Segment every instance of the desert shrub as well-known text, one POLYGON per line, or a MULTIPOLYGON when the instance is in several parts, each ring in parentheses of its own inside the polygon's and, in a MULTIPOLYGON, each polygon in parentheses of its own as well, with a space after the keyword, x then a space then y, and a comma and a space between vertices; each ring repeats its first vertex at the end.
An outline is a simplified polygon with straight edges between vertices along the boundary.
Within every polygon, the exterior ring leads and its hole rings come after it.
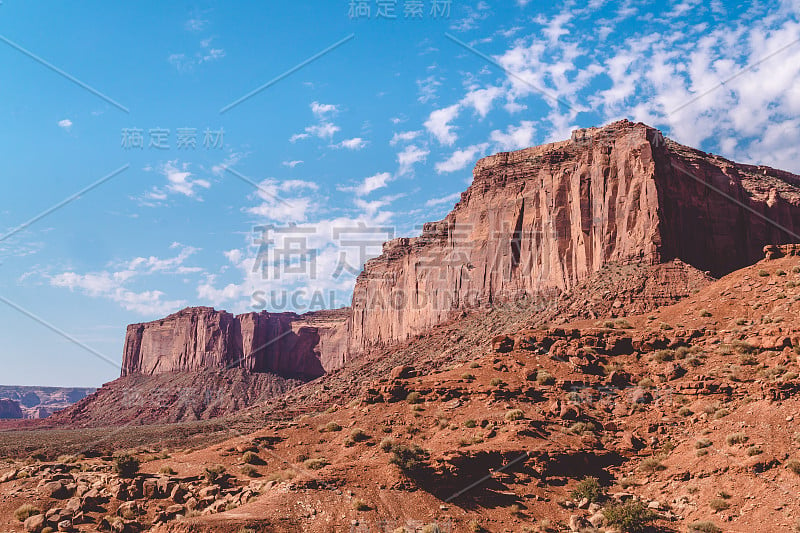
POLYGON ((659 327, 660 327, 661 330, 672 330, 673 328, 674 327, 669 324, 665 323, 661 323, 659 327))
POLYGON ((480 523, 475 520, 471 520, 467 525, 467 531, 471 532, 472 533, 483 533, 487 530, 480 525, 480 523))
POLYGON ((749 456, 754 456, 759 455, 764 452, 763 451, 759 446, 755 445, 754 445, 747 448, 746 453, 749 456))
POLYGON ((567 429, 567 432, 577 435, 581 435, 585 433, 595 431, 596 427, 593 423, 589 422, 576 422, 567 429))
POLYGON ((697 449, 696 454, 697 457, 702 457, 708 455, 709 452, 708 449, 697 449))
POLYGON ((780 269, 775 272, 775 274, 778 276, 786 276, 787 274, 784 270, 780 269))
POLYGON ((709 447, 713 444, 711 440, 706 438, 704 438, 695 442, 695 445, 694 445, 696 449, 701 449, 709 447))
POLYGON ((257 454, 251 451, 248 451, 243 454, 242 459, 243 462, 248 464, 255 465, 260 465, 265 464, 264 460, 257 454))
POLYGON ((691 409, 687 407, 682 407, 678 412, 679 415, 685 417, 691 416, 693 413, 691 409))
POLYGON ((765 270, 762 269, 758 271, 758 276, 763 277, 767 277, 771 274, 765 270))
POLYGON ((176 471, 170 467, 165 465, 158 470, 162 474, 171 476, 176 475, 176 471))
POLYGON ((647 530, 649 524, 655 520, 657 515, 642 502, 637 500, 631 500, 621 504, 615 504, 605 507, 602 512, 608 524, 629 533, 641 533, 647 530))
POLYGON ((794 460, 789 460, 786 464, 787 468, 793 472, 794 473, 800 475, 800 461, 796 460, 792 459, 794 460))
POLYGON ((391 457, 389 462, 399 467, 404 472, 409 474, 418 472, 424 468, 429 457, 429 453, 417 445, 413 445, 394 444, 391 449, 391 457))
POLYGON ((28 518, 40 514, 40 512, 37 508, 32 505, 28 504, 24 504, 18 508, 14 511, 14 515, 17 520, 23 522, 28 518))
POLYGON ((419 392, 413 391, 408 394, 406 398, 407 403, 412 404, 418 404, 422 402, 421 394, 419 392))
POLYGON ((648 378, 642 378, 637 384, 638 386, 642 388, 653 388, 655 384, 654 383, 652 379, 648 378))
POLYGON ((662 362, 673 361, 675 354, 672 350, 665 349, 659 350, 654 353, 652 359, 657 362, 662 362))
POLYGON ((742 326, 747 325, 749 321, 748 320, 743 318, 739 318, 736 322, 737 325, 742 326))
POLYGON ((536 380, 539 385, 553 385, 555 382, 555 378, 545 370, 539 370, 537 373, 536 380))
POLYGON ((211 484, 221 484, 225 481, 226 477, 226 470, 224 466, 220 465, 211 465, 213 466, 205 467, 203 475, 207 482, 211 484))
POLYGON ((700 317, 711 317, 712 315, 712 313, 706 309, 702 309, 699 313, 700 317))
POLYGON ((380 448, 385 452, 390 452, 395 443, 394 439, 390 438, 386 438, 382 439, 380 443, 380 448))
POLYGON ((472 362, 469 366, 469 368, 476 369, 481 367, 480 363, 476 362, 472 362))
POLYGON ((465 373, 461 375, 461 379, 468 381, 472 381, 475 380, 475 376, 473 374, 469 373, 465 373))
POLYGON ((294 478, 295 474, 292 470, 282 470, 284 471, 275 472, 268 475, 267 478, 268 481, 272 481, 278 483, 285 481, 290 480, 294 478))
POLYGON ((247 464, 241 467, 240 472, 244 475, 251 478, 259 477, 260 475, 256 467, 250 464, 247 464))
POLYGON ((354 428, 350 434, 350 438, 355 442, 363 442, 368 440, 372 437, 368 434, 362 429, 358 428, 354 428))
POLYGON ((730 413, 726 408, 721 408, 716 410, 713 414, 713 418, 715 419, 719 419, 724 417, 730 414, 730 413))
POLYGON ((717 526, 713 522, 707 521, 700 521, 692 523, 688 527, 690 533, 723 533, 723 530, 717 526))
POLYGON ((504 385, 504 383, 502 379, 498 378, 492 378, 490 381, 490 385, 494 387, 499 387, 503 385, 504 385))
POLYGON ((687 358, 690 353, 690 349, 685 346, 681 346, 675 349, 675 357, 682 360, 687 358))
POLYGON ((520 420, 524 418, 524 412, 519 409, 513 409, 506 412, 504 418, 508 421, 513 421, 520 420))
POLYGON ((367 511, 371 510, 371 506, 364 501, 365 500, 359 499, 358 498, 354 500, 353 499, 352 506, 354 510, 364 512, 362 511, 367 511))
POLYGON ((615 325, 614 321, 608 320, 607 321, 603 321, 600 325, 605 328, 612 329, 616 326, 615 325))
POLYGON ((469 419, 464 422, 464 426, 467 428, 474 428, 477 426, 477 422, 473 419, 469 419))
POLYGON ((664 470, 665 468, 661 461, 658 457, 648 457, 642 460, 638 468, 646 472, 654 473, 658 471, 664 470))
POLYGON ((585 498, 590 502, 595 502, 600 501, 603 491, 598 479, 594 477, 586 477, 579 482, 574 491, 572 491, 571 495, 574 500, 579 501, 585 498))
POLYGON ((694 356, 693 356, 686 359, 686 363, 690 365, 690 366, 697 367, 701 366, 704 364, 701 358, 694 356))
POLYGON ((323 426, 318 430, 321 432, 336 432, 341 431, 342 427, 341 425, 334 421, 332 421, 323 426))
POLYGON ((114 470, 121 478, 133 478, 139 470, 140 464, 138 459, 130 455, 125 454, 119 456, 114 459, 114 470))
POLYGON ((305 468, 312 470, 318 470, 325 467, 329 464, 325 459, 321 458, 311 458, 306 460, 303 464, 305 468))
POLYGON ((714 498, 709 502, 709 506, 713 511, 717 512, 721 511, 726 510, 731 506, 725 499, 721 498, 714 498))
POLYGON ((730 446, 737 444, 742 444, 747 441, 748 437, 743 433, 739 432, 737 433, 729 434, 726 438, 726 443, 730 446))
POLYGON ((751 354, 742 354, 739 358, 739 365, 752 366, 758 364, 758 359, 755 355, 751 354))
POLYGON ((734 341, 732 344, 733 349, 738 353, 743 354, 755 354, 759 351, 757 348, 745 342, 741 341, 734 341))
POLYGON ((624 329, 631 329, 634 327, 625 319, 617 319, 614 323, 617 328, 624 329))

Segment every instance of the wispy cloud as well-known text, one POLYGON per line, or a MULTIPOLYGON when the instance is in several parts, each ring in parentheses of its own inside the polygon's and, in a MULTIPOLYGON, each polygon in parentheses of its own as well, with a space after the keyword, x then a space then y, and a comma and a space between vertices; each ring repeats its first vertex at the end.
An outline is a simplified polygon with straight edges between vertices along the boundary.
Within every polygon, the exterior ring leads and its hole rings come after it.
POLYGON ((66 131, 70 131, 73 124, 73 122, 69 119, 63 119, 58 122, 58 126, 66 131))
POLYGON ((436 170, 438 174, 454 172, 461 170, 474 161, 479 154, 483 154, 488 148, 488 143, 481 143, 483 144, 473 145, 461 150, 456 150, 449 158, 444 161, 440 162, 435 165, 436 170))

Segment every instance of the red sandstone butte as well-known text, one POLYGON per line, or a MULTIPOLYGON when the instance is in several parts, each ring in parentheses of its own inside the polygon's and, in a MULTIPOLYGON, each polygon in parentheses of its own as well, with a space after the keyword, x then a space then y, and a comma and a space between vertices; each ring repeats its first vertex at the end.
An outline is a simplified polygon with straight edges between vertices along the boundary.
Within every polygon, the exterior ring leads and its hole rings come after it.
POLYGON ((444 221, 426 224, 420 237, 396 239, 385 244, 382 255, 367 262, 356 283, 352 306, 350 353, 408 338, 452 317, 452 311, 471 305, 496 303, 527 295, 570 290, 609 263, 663 263, 676 258, 717 277, 760 260, 764 244, 800 241, 800 177, 766 167, 743 165, 677 144, 649 126, 624 120, 605 127, 574 131, 571 140, 485 157, 476 164, 471 185, 444 221))

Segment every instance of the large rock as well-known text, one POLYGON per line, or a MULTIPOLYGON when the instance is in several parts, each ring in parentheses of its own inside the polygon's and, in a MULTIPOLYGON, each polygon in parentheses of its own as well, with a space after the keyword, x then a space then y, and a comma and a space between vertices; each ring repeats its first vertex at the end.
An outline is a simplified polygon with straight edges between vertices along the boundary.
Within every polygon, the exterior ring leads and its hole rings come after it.
POLYGON ((608 264, 660 264, 677 258, 698 269, 720 276, 761 259, 765 244, 790 242, 800 231, 800 177, 765 167, 742 165, 674 143, 644 124, 620 121, 599 129, 581 130, 570 140, 482 158, 475 166, 472 183, 453 210, 443 221, 426 224, 420 237, 396 239, 385 244, 382 255, 367 262, 353 292, 351 352, 403 340, 451 318, 464 307, 495 304, 520 297, 567 292, 608 264))
POLYGON ((23 418, 23 412, 19 402, 14 400, 6 399, 0 399, 0 419, 19 419, 23 418))
POLYGON ((168 372, 239 368, 254 372, 270 372, 286 376, 311 379, 343 364, 346 352, 346 310, 324 311, 299 315, 292 313, 249 313, 237 316, 207 307, 188 308, 160 320, 128 326, 123 357, 122 376, 135 374, 152 375, 168 372))

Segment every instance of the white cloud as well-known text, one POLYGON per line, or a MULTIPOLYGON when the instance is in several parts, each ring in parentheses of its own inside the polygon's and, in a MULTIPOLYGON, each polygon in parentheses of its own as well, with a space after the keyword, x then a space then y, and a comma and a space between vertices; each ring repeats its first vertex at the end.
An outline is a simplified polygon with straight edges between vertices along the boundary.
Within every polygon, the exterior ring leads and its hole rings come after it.
POLYGON ((434 76, 430 76, 424 79, 420 79, 416 81, 418 88, 419 95, 417 99, 419 102, 424 104, 437 98, 437 89, 441 86, 441 82, 434 76))
POLYGON ((533 121, 522 121, 518 127, 510 126, 505 132, 498 130, 491 131, 490 138, 495 145, 497 150, 502 151, 509 151, 529 147, 533 145, 533 136, 535 131, 535 127, 533 121))
POLYGON ((160 171, 167 179, 167 183, 166 187, 167 191, 174 193, 181 194, 187 197, 198 199, 196 188, 201 188, 208 189, 210 186, 210 182, 203 179, 194 179, 192 172, 189 171, 189 163, 179 163, 176 159, 168 162, 161 166, 160 171))
POLYGON ((379 189, 386 187, 392 179, 392 175, 387 172, 382 172, 366 178, 359 185, 351 187, 340 187, 339 190, 348 192, 352 192, 359 197, 365 196, 379 189))
POLYGON ((458 138, 454 131, 455 127, 449 123, 457 118, 460 111, 460 104, 454 104, 454 105, 433 111, 429 116, 428 120, 424 124, 425 128, 436 138, 439 143, 448 146, 452 146, 458 138))
POLYGON ((483 154, 488 149, 488 142, 482 144, 474 145, 461 150, 456 150, 447 160, 440 162, 435 165, 436 171, 440 174, 458 171, 464 169, 469 164, 474 161, 479 154, 483 154))
POLYGON ((70 131, 71 127, 72 127, 73 123, 70 119, 63 119, 58 122, 58 126, 66 131, 70 131))
POLYGON ((82 274, 71 271, 65 272, 48 277, 49 284, 54 287, 66 288, 73 292, 78 291, 92 298, 102 298, 115 302, 125 309, 147 316, 163 316, 187 304, 184 300, 170 300, 164 299, 165 294, 158 290, 134 290, 129 285, 138 279, 156 274, 184 276, 188 274, 201 273, 202 269, 198 267, 188 267, 184 265, 187 259, 197 252, 196 248, 185 246, 179 243, 173 243, 170 248, 180 250, 177 256, 165 259, 153 256, 147 257, 138 257, 117 266, 117 270, 106 270, 82 274))
POLYGON ((313 114, 318 117, 322 118, 328 115, 338 113, 338 106, 333 104, 322 104, 318 102, 314 101, 310 106, 313 114))
POLYGON ((282 165, 290 168, 294 168, 299 165, 304 163, 304 161, 300 160, 293 160, 291 161, 284 161, 283 160, 282 165))
POLYGON ((390 145, 393 146, 401 142, 410 142, 417 138, 422 132, 418 130, 416 131, 409 131, 397 133, 394 133, 392 138, 390 141, 390 145))
POLYGON ((337 148, 342 148, 352 150, 361 150, 367 145, 367 141, 359 137, 355 137, 357 138, 347 139, 342 141, 333 146, 337 148))
POLYGON ((461 197, 462 192, 458 192, 443 197, 431 199, 425 202, 426 207, 433 207, 445 204, 450 204, 459 201, 461 197))
POLYGON ((431 153, 425 148, 421 148, 415 145, 408 145, 397 155, 397 159, 399 166, 398 175, 401 176, 412 172, 415 164, 426 161, 427 156, 431 153))
POLYGON ((489 88, 478 89, 474 89, 467 93, 467 94, 461 102, 463 105, 472 107, 481 118, 485 117, 491 109, 494 101, 504 93, 503 89, 499 87, 487 87, 489 88))
POLYGON ((283 223, 296 223, 305 221, 311 208, 315 204, 314 197, 307 196, 289 195, 301 191, 315 191, 319 188, 316 183, 300 180, 289 180, 279 181, 273 178, 269 178, 261 181, 254 195, 261 202, 257 205, 244 208, 244 212, 268 220, 283 223))

